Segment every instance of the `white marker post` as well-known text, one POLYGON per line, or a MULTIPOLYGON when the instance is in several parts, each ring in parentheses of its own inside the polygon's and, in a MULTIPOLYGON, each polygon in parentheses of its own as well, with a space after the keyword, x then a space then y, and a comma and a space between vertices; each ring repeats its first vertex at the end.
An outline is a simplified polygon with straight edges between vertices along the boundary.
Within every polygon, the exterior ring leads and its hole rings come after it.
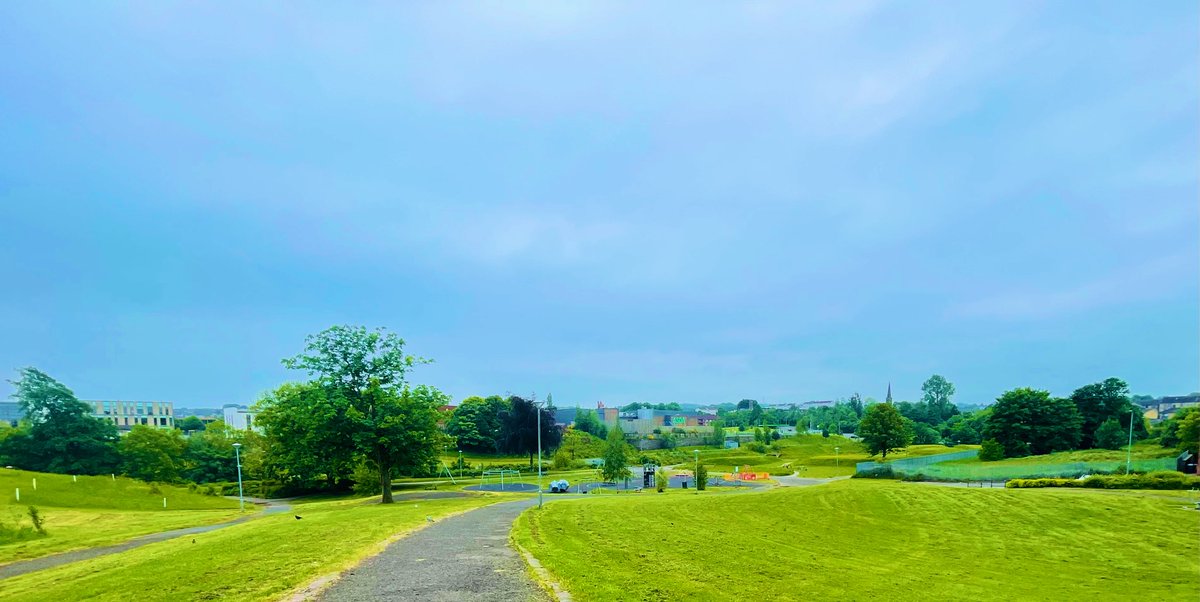
POLYGON ((73 477, 73 482, 77 482, 77 475, 72 475, 73 477))
POLYGON ((16 501, 19 502, 20 500, 20 493, 19 488, 16 488, 16 501))
POLYGON ((167 498, 164 497, 163 500, 163 507, 164 509, 167 508, 167 498))
POLYGON ((36 478, 33 478, 32 480, 32 484, 33 490, 35 490, 36 492, 37 486, 37 482, 36 478))

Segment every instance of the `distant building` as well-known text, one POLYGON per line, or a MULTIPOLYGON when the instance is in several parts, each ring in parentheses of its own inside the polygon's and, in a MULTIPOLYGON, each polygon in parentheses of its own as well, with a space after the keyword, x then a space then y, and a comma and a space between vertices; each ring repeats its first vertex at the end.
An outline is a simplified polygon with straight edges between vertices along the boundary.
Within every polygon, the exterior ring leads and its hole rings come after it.
POLYGON ((1146 408, 1143 415, 1152 422, 1158 422, 1169 419, 1175 415, 1181 409, 1193 407, 1200 407, 1200 395, 1190 395, 1186 396, 1167 396, 1146 403, 1146 408))
POLYGON ((126 401, 87 400, 83 402, 90 406, 94 417, 110 422, 116 426, 119 431, 127 431, 136 425, 150 426, 156 428, 171 429, 175 427, 174 409, 173 402, 153 401, 126 401))
POLYGON ((257 427, 255 420, 257 416, 257 412, 243 405, 233 404, 227 404, 222 407, 223 421, 230 427, 239 430, 253 430, 257 427))

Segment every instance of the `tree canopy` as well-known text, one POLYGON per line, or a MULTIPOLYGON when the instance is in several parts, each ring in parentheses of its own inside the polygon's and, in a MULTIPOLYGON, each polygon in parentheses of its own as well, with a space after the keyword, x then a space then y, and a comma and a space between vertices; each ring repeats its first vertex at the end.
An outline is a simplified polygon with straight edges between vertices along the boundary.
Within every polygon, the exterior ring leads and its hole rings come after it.
POLYGON ((613 482, 630 477, 632 473, 629 469, 628 446, 626 442, 624 433, 618 424, 609 429, 603 456, 604 462, 601 472, 603 480, 607 482, 613 482))
POLYGON ((5 437, 0 445, 0 454, 7 462, 27 470, 76 474, 103 474, 115 471, 119 461, 116 444, 118 439, 115 425, 92 416, 90 407, 77 399, 71 390, 45 373, 32 367, 19 370, 19 379, 10 382, 17 388, 14 395, 29 422, 5 437))
POLYGON ((880 453, 885 460, 888 453, 901 450, 908 446, 911 442, 913 435, 895 406, 887 403, 871 405, 867 407, 859 424, 857 433, 862 440, 863 444, 871 457, 880 453))
POLYGON ((501 448, 502 416, 509 405, 507 401, 497 395, 485 398, 473 396, 463 400, 451 415, 446 424, 446 433, 456 439, 459 449, 488 453, 496 453, 501 448))
POLYGON ((552 449, 559 445, 561 438, 561 431, 556 427, 553 414, 546 408, 538 408, 534 400, 513 396, 508 399, 508 407, 501 415, 502 430, 501 451, 512 454, 528 454, 531 466, 538 449, 538 414, 541 413, 541 444, 543 450, 552 449))
POLYGON ((992 407, 985 431, 985 436, 996 441, 1003 446, 1007 457, 1016 457, 1045 454, 1060 451, 1074 449, 1080 441, 1082 420, 1076 407, 1070 400, 1052 397, 1049 392, 1027 388, 1020 388, 1004 392, 992 407))

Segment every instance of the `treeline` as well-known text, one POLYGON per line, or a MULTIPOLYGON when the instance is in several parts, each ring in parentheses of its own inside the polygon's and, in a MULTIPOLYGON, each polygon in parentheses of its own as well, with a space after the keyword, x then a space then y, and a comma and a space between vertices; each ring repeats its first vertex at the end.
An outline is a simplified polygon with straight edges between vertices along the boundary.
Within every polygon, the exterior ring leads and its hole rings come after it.
POLYGON ((91 406, 80 401, 68 387, 36 368, 23 368, 12 383, 16 390, 14 394, 26 417, 16 428, 0 424, 0 463, 35 471, 80 475, 121 474, 149 481, 172 482, 189 481, 200 484, 236 480, 235 443, 243 446, 242 460, 244 473, 258 477, 263 464, 263 440, 257 433, 234 430, 218 420, 205 429, 186 439, 179 430, 137 425, 124 437, 120 437, 114 425, 91 415, 91 406))
MULTIPOLYGON (((538 432, 538 412, 541 413, 541 441, 543 449, 553 449, 559 446, 562 434, 556 427, 552 397, 548 397, 544 407, 539 408, 535 401, 517 396, 504 397, 493 395, 488 397, 471 396, 463 400, 451 414, 445 424, 446 434, 453 438, 453 443, 459 450, 483 453, 499 453, 529 456, 531 467, 533 455, 537 452, 538 432)), ((588 428, 595 428, 589 422, 588 428)), ((576 428, 581 428, 577 420, 576 428)))

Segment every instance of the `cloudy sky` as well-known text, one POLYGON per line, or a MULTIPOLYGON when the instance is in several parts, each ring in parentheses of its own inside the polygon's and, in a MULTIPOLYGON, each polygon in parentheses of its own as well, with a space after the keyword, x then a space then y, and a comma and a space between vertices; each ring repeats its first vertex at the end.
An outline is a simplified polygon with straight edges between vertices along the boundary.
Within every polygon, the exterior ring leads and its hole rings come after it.
POLYGON ((750 397, 775 403, 883 393, 890 380, 899 399, 914 399, 924 378, 938 372, 957 384, 959 403, 989 402, 1008 387, 1033 386, 1060 394, 1112 375, 1125 378, 1136 393, 1181 394, 1200 389, 1198 10, 1194 2, 996 2, 619 4, 411 3, 407 7, 190 3, 3 3, 0 18, 0 372, 35 365, 67 383, 83 398, 172 400, 186 407, 248 401, 296 375, 279 361, 301 350, 304 336, 339 322, 388 327, 406 337, 411 352, 437 359, 414 377, 455 395, 551 391, 559 405, 639 401, 721 402, 750 397))

